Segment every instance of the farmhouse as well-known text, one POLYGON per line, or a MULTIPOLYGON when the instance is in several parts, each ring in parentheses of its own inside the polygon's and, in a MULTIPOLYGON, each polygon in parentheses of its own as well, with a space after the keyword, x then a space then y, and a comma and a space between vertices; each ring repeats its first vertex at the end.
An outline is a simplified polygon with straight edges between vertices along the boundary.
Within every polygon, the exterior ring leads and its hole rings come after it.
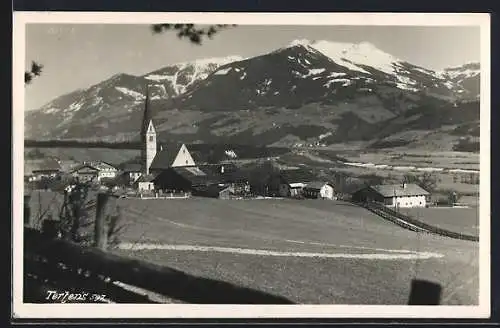
POLYGON ((97 181, 99 170, 91 165, 89 164, 82 164, 76 167, 70 172, 72 176, 78 179, 78 181, 82 182, 86 182, 97 181))
POLYGON ((307 183, 303 188, 303 194, 305 198, 322 199, 327 199, 331 200, 335 199, 334 190, 332 183, 316 181, 318 182, 307 183))
POLYGON ((90 165, 98 170, 98 174, 97 178, 100 182, 103 178, 112 179, 116 177, 118 172, 117 168, 110 164, 105 162, 99 161, 92 161, 94 162, 89 162, 90 165))
POLYGON ((300 168, 298 169, 293 169, 281 170, 279 173, 279 195, 283 197, 301 197, 303 194, 303 188, 309 183, 313 182, 317 179, 310 171, 300 168))
POLYGON ((31 159, 25 160, 24 167, 24 176, 27 181, 38 181, 45 177, 54 177, 61 172, 61 167, 58 162, 54 159, 50 158, 43 159, 31 159))
POLYGON ((430 193, 425 190, 416 184, 412 184, 402 183, 404 184, 388 185, 380 185, 368 186, 356 192, 352 196, 353 200, 362 202, 373 201, 381 203, 387 206, 400 207, 426 207, 426 200, 430 193))
POLYGON ((86 162, 72 169, 70 173, 76 178, 83 182, 90 182, 88 181, 99 182, 105 179, 113 179, 118 175, 118 170, 113 166, 107 163, 103 162, 93 161, 95 162, 86 162))

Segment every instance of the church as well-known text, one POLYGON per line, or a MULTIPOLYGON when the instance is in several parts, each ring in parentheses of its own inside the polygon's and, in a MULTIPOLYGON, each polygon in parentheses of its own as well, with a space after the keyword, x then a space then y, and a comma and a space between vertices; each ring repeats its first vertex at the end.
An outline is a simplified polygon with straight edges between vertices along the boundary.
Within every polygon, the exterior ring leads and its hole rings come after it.
POLYGON ((153 112, 150 107, 149 94, 149 88, 146 86, 146 93, 145 104, 140 134, 141 146, 141 157, 140 174, 134 182, 139 190, 149 190, 154 189, 154 179, 163 171, 173 167, 192 166, 196 165, 193 158, 190 153, 185 144, 179 144, 175 149, 165 148, 158 142, 158 137, 155 125, 153 112))
POLYGON ((219 186, 223 188, 229 185, 233 186, 236 184, 246 183, 244 178, 240 174, 236 166, 230 163, 210 164, 196 164, 194 159, 187 146, 183 143, 176 145, 164 146, 158 142, 158 135, 154 119, 154 115, 150 107, 149 98, 149 90, 146 88, 146 95, 144 111, 141 127, 140 135, 141 141, 141 165, 136 166, 136 170, 140 168, 141 172, 135 172, 138 178, 136 179, 134 184, 138 190, 144 191, 151 190, 160 190, 168 192, 177 191, 192 192, 193 190, 206 188, 210 186, 219 186))

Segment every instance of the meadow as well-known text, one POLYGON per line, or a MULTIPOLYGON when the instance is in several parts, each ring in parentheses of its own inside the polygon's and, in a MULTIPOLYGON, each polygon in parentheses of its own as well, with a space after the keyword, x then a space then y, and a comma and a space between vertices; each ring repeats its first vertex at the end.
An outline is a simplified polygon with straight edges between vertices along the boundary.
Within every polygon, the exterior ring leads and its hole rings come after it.
MULTIPOLYGON (((339 201, 273 199, 251 200, 223 200, 203 198, 191 198, 182 200, 159 200, 117 199, 122 215, 121 223, 125 227, 120 237, 122 247, 111 251, 123 256, 143 259, 184 271, 189 274, 221 280, 283 296, 297 303, 316 304, 406 304, 412 278, 429 279, 443 284, 443 304, 476 304, 478 284, 478 244, 430 235, 420 235, 387 222, 362 208, 339 201)), ((31 205, 33 209, 39 208, 37 201, 41 200, 51 205, 53 213, 57 213, 57 204, 52 199, 61 199, 49 192, 35 192, 31 205)), ((463 223, 452 226, 451 230, 461 229, 463 223)), ((464 209, 453 209, 455 215, 464 209)))
MULTIPOLYGON (((137 257, 179 269, 194 275, 218 279, 280 295, 299 303, 320 304, 405 304, 409 293, 410 280, 416 277, 443 283, 443 303, 448 304, 474 304, 477 300, 478 244, 429 235, 420 235, 400 228, 361 208, 339 201, 306 200, 302 201, 272 199, 260 200, 225 200, 193 198, 185 200, 171 200, 167 201, 123 199, 119 201, 123 208, 125 229, 122 239, 126 248, 114 251, 125 256, 137 257)), ((453 230, 461 229, 461 225, 454 225, 453 230)))

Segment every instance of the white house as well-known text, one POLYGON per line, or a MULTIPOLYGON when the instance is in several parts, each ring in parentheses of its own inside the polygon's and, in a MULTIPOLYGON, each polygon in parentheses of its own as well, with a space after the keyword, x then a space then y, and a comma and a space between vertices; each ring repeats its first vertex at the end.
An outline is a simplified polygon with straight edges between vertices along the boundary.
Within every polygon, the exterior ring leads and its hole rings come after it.
POLYGON ((389 207, 401 208, 420 207, 427 207, 427 197, 431 194, 416 184, 410 184, 402 183, 404 184, 388 185, 380 185, 368 186, 360 190, 353 194, 353 200, 365 202, 366 201, 374 201, 382 203, 389 207))
POLYGON ((334 190, 333 185, 327 182, 313 182, 306 184, 303 188, 303 193, 304 197, 308 198, 321 199, 327 199, 332 200, 336 199, 334 194, 334 190))
POLYGON ((122 171, 126 176, 126 177, 131 184, 132 184, 137 181, 137 180, 142 174, 143 169, 141 164, 139 163, 128 163, 123 166, 122 171))
POLYGON ((117 168, 116 168, 110 164, 100 161, 95 161, 91 162, 85 163, 93 167, 98 170, 97 175, 97 181, 101 181, 103 178, 107 178, 112 179, 116 177, 118 172, 117 168))

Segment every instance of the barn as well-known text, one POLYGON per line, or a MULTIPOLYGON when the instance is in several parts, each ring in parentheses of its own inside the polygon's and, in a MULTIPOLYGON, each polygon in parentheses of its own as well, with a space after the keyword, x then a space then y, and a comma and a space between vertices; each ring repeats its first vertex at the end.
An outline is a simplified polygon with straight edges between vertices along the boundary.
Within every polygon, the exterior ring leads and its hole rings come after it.
POLYGON ((282 197, 299 197, 303 196, 303 189, 306 185, 315 181, 316 177, 308 170, 301 168, 297 169, 280 170, 279 174, 279 195, 282 197))
POLYGON ((156 189, 166 192, 191 192, 196 187, 207 186, 213 184, 223 183, 221 178, 207 173, 196 166, 181 166, 179 167, 171 167, 163 170, 157 174, 153 180, 156 189))
POLYGON ((334 189, 332 184, 327 182, 315 181, 317 182, 312 182, 305 185, 303 189, 303 194, 305 198, 320 199, 327 199, 331 200, 335 199, 334 189))
POLYGON ((359 190, 352 195, 352 199, 355 201, 364 202, 370 202, 372 201, 381 203, 387 206, 396 208, 403 207, 407 208, 414 207, 426 207, 427 203, 426 201, 430 193, 419 186, 415 184, 407 183, 402 184, 388 185, 379 185, 367 186, 359 190))

